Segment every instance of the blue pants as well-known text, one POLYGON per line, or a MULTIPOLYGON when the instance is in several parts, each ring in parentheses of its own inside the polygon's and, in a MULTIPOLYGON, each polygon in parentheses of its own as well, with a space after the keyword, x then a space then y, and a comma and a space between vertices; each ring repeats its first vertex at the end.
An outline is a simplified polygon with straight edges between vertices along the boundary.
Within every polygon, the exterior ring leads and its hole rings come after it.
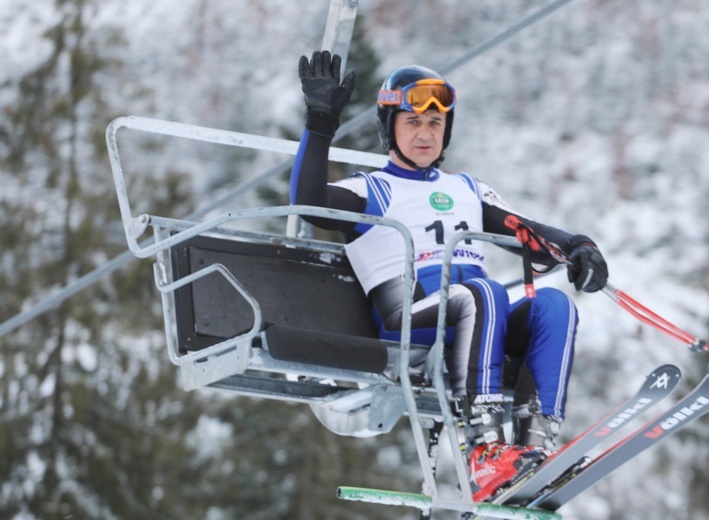
MULTIPOLYGON (((500 284, 486 278, 473 278, 451 285, 447 309, 446 360, 454 396, 469 395, 499 394, 502 389, 502 373, 506 354, 523 358, 532 376, 541 406, 541 414, 563 418, 569 377, 573 360, 575 332, 578 320, 575 305, 563 292, 550 288, 539 289, 534 299, 525 298, 510 304, 506 289, 500 284), (520 339, 517 343, 508 341, 512 337, 520 339)), ((415 301, 412 308, 412 343, 434 344, 440 293, 436 291, 415 301)), ((373 294, 375 317, 383 339, 399 340, 400 336, 401 318, 401 305, 390 304, 398 299, 392 298, 382 305, 383 298, 373 294)))

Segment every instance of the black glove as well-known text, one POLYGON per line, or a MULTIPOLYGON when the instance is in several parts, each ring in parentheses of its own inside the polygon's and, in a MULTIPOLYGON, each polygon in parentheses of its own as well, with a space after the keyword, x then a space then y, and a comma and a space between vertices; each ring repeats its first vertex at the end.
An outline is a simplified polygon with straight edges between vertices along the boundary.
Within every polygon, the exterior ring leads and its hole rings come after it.
POLYGON ((591 239, 583 235, 574 235, 566 245, 565 249, 572 263, 568 268, 568 276, 569 282, 572 282, 578 291, 591 292, 595 292, 601 290, 606 284, 608 277, 608 270, 606 262, 600 251, 591 239))
POLYGON ((340 73, 341 59, 339 55, 331 56, 330 51, 315 51, 309 61, 305 55, 300 58, 298 69, 307 108, 306 115, 306 128, 314 132, 330 137, 334 136, 336 130, 339 126, 339 116, 351 97, 354 88, 356 75, 353 71, 344 80, 340 85, 340 73))

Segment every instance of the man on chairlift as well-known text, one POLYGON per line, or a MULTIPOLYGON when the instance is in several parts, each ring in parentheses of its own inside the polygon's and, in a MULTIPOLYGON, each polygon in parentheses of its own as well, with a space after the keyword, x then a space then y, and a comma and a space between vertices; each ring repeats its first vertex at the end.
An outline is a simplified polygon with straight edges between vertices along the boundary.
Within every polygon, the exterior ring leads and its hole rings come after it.
MULTIPOLYGON (((328 183, 328 151, 339 124, 340 115, 355 87, 355 72, 340 80, 341 58, 326 51, 316 51, 311 58, 300 57, 299 72, 306 105, 305 127, 291 174, 291 202, 392 218, 406 225, 414 239, 415 284, 412 312, 412 343, 432 344, 435 339, 443 254, 447 240, 460 230, 480 231, 513 236, 527 230, 539 239, 527 242, 527 264, 556 265, 554 255, 539 243, 553 244, 571 259, 567 277, 577 290, 593 293, 603 288, 609 275, 606 263, 596 244, 588 237, 538 223, 510 208, 493 188, 468 173, 447 173, 439 169, 451 137, 457 99, 454 87, 435 71, 416 65, 395 68, 384 81, 377 99, 377 121, 381 143, 389 156, 389 163, 378 172, 359 172, 335 183, 328 183)), ((575 304, 561 291, 546 287, 512 303, 504 286, 488 277, 483 243, 466 239, 455 247, 447 312, 446 361, 455 409, 465 424, 471 480, 476 501, 484 500, 519 473, 543 461, 553 451, 564 414, 578 318, 575 304), (512 407, 513 438, 508 441, 504 437, 502 380, 505 355, 523 359, 533 382, 531 391, 517 393, 512 407)), ((405 252, 403 239, 394 228, 309 217, 313 225, 344 232, 347 254, 361 285, 373 303, 374 317, 382 339, 399 340, 402 321, 405 252)))

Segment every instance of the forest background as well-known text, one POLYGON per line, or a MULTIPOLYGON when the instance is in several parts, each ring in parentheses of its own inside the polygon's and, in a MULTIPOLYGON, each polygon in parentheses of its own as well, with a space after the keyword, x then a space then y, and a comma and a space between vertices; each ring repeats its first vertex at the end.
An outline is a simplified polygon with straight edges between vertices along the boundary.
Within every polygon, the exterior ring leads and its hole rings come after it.
MULTIPOLYGON (((52 309, 0 336, 0 519, 321 519, 418 518, 411 510, 338 502, 333 491, 340 484, 418 491, 421 476, 406 421, 391 434, 370 439, 339 438, 319 425, 306 407, 230 396, 212 391, 184 392, 166 353, 161 311, 149 261, 133 260, 52 309)), ((512 206, 544 222, 594 237, 607 257, 613 282, 674 322, 700 336, 709 336, 709 59, 709 4, 692 0, 578 0, 446 75, 458 92, 454 137, 443 168, 469 171, 494 186, 512 206)), ((126 251, 103 132, 115 116, 134 115, 296 140, 302 129, 303 104, 297 72, 298 57, 320 47, 329 5, 328 1, 162 0, 2 0, 0 12, 0 322, 6 324, 126 251)), ((538 0, 421 1, 362 0, 347 68, 358 70, 358 86, 345 120, 371 106, 383 77, 394 67, 414 62, 437 69, 546 4, 538 0)), ((567 439, 635 389, 648 371, 662 363, 675 362, 684 372, 681 394, 708 372, 709 359, 634 321, 601 295, 576 294, 560 273, 542 282, 567 290, 579 306, 581 321, 564 435, 567 439)), ((709 429, 705 419, 635 460, 562 509, 567 520, 674 518, 680 520, 708 519, 709 429)), ((213 206, 213 202, 284 158, 140 135, 125 140, 130 190, 142 211, 178 217, 213 206)), ((281 204, 287 201, 287 172, 253 190, 238 192, 227 207, 281 204)), ((374 123, 341 145, 379 153, 374 123)), ((519 276, 519 263, 493 253, 493 276, 503 280, 519 276)))

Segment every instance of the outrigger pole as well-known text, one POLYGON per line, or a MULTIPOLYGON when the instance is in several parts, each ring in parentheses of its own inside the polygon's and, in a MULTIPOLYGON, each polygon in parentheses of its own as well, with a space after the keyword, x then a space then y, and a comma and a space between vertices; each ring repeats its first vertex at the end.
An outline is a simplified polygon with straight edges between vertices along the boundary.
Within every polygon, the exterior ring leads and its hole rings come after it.
MULTIPOLYGON (((641 322, 651 326, 685 343, 691 351, 700 351, 709 352, 709 346, 706 341, 698 338, 670 322, 610 283, 606 284, 601 290, 622 308, 628 312, 641 322)), ((522 223, 515 216, 509 216, 504 223, 510 228, 516 231, 517 239, 524 246, 528 246, 533 250, 542 249, 548 252, 556 262, 569 266, 574 266, 567 253, 560 249, 557 245, 546 240, 538 234, 530 227, 522 223)))

